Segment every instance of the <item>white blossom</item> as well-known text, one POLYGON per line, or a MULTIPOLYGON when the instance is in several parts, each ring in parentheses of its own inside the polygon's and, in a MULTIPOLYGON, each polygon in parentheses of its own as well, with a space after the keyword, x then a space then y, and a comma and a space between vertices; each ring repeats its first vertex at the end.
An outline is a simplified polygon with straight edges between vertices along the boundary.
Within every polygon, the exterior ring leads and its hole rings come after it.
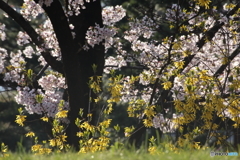
MULTIPOLYGON (((27 88, 29 87, 20 88, 20 87, 17 89, 18 93, 15 97, 17 103, 22 105, 25 106, 26 111, 30 114, 36 114, 43 115, 49 117, 54 118, 56 114, 58 111, 58 106, 60 102, 62 94, 61 94, 58 92, 50 91, 46 91, 44 94, 39 88, 38 90, 27 88)), ((68 104, 66 101, 64 104, 63 110, 64 109, 68 110, 69 108, 68 104)))
MULTIPOLYGON (((35 3, 35 1, 33 0, 24 0, 24 1, 21 11, 20 9, 20 13, 24 16, 23 17, 30 21, 38 16, 38 15, 43 13, 43 10, 39 4, 35 3)), ((50 0, 46 0, 44 1, 48 1, 50 0)))
POLYGON ((49 75, 41 77, 38 81, 39 85, 45 90, 55 90, 61 88, 66 88, 65 81, 66 80, 62 77, 56 77, 55 75, 51 74, 49 74, 49 75))
POLYGON ((30 43, 31 39, 27 34, 27 33, 20 31, 19 32, 17 36, 17 44, 21 46, 25 44, 26 44, 30 43))
POLYGON ((7 50, 3 48, 0 47, 0 73, 2 73, 5 69, 5 65, 4 64, 6 60, 4 59, 8 57, 7 50))
POLYGON ((103 24, 110 26, 114 25, 115 23, 119 21, 124 17, 126 16, 126 12, 125 9, 121 8, 123 7, 118 5, 114 7, 112 6, 108 6, 103 8, 102 13, 103 20, 103 24))
POLYGON ((6 38, 5 27, 5 24, 0 23, 0 38, 3 42, 6 38))
POLYGON ((23 51, 23 55, 24 53, 27 58, 32 58, 32 55, 34 52, 33 48, 31 46, 27 46, 23 51))
POLYGON ((178 117, 183 116, 181 115, 176 116, 176 114, 173 114, 173 119, 170 119, 163 116, 163 114, 158 113, 153 119, 153 124, 154 128, 158 128, 164 133, 174 133, 176 131, 177 127, 177 125, 173 120, 177 118, 178 117))
POLYGON ((113 41, 112 42, 112 37, 116 34, 116 30, 114 28, 102 27, 100 27, 97 23, 96 26, 92 27, 89 28, 86 34, 87 44, 91 46, 91 47, 95 47, 93 46, 98 45, 105 40, 105 50, 106 50, 111 46, 113 41))

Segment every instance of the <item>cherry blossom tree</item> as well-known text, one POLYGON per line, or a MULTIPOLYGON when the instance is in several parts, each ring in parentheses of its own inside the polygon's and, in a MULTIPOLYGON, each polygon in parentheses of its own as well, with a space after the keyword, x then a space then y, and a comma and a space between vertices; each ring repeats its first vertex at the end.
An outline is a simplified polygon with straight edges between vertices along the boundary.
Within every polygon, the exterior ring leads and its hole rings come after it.
MULTIPOLYGON (((21 10, 10 6, 7 2, 0 0, 0 8, 10 17, 24 29, 18 33, 17 44, 26 48, 15 53, 0 47, 0 72, 2 76, 1 81, 15 87, 17 91, 16 102, 24 106, 17 117, 16 122, 23 126, 26 119, 25 113, 41 115, 43 122, 58 118, 52 123, 59 126, 53 129, 52 133, 55 138, 50 140, 50 145, 62 147, 65 142, 77 148, 82 152, 104 150, 109 144, 108 129, 112 119, 106 119, 101 122, 96 118, 98 102, 103 100, 105 104, 101 109, 103 114, 109 115, 116 103, 126 103, 128 107, 127 111, 130 117, 134 117, 140 120, 139 125, 126 127, 125 132, 126 137, 130 137, 130 141, 138 141, 147 128, 154 127, 164 133, 175 132, 179 133, 177 144, 181 148, 186 140, 195 148, 200 148, 195 140, 197 136, 206 133, 206 144, 213 137, 217 138, 216 144, 220 144, 228 138, 230 134, 218 134, 218 130, 222 129, 226 133, 230 130, 237 131, 240 125, 239 112, 239 53, 240 49, 239 42, 240 38, 239 27, 240 3, 236 1, 217 3, 206 0, 191 0, 186 8, 177 3, 168 8, 164 16, 160 18, 158 9, 153 9, 151 16, 145 15, 139 18, 129 18, 129 27, 122 36, 118 32, 117 22, 126 16, 126 11, 120 6, 113 7, 109 6, 102 9, 100 0, 66 0, 64 4, 57 0, 24 0, 21 10), (26 67, 26 59, 30 59, 37 56, 42 69, 37 73, 26 67), (101 84, 103 74, 109 76, 106 89, 110 96, 106 99, 101 93, 103 89, 101 84), (164 22, 171 30, 171 35, 162 39, 157 39, 157 35, 165 30, 160 26, 164 22), (125 75, 117 75, 116 70, 122 70, 126 68, 137 69, 139 74, 125 75), (31 21, 41 15, 46 20, 37 27, 33 27, 31 21), (109 47, 115 52, 114 56, 107 55, 109 47), (222 128, 221 123, 227 124, 230 118, 233 126, 226 125, 222 128), (98 132, 98 141, 91 138, 98 132), (126 50, 125 45, 132 46, 126 50)), ((7 29, 2 21, 0 27, 0 40, 7 40, 7 29)), ((35 145, 31 150, 38 151, 39 145, 35 145)), ((114 126, 115 130, 119 131, 119 126, 114 126)), ((32 132, 26 136, 35 136, 32 132)), ((155 147, 152 142, 150 150, 155 147)))
MULTIPOLYGON (((67 84, 67 93, 65 107, 67 109, 71 106, 69 110, 69 125, 67 131, 70 144, 78 143, 76 136, 77 128, 74 123, 80 108, 88 109, 89 97, 88 78, 94 75, 101 75, 104 63, 104 48, 103 44, 98 42, 95 47, 86 51, 82 49, 85 44, 85 35, 89 27, 98 24, 100 28, 103 26, 100 1, 95 1, 90 3, 90 1, 85 2, 81 1, 67 1, 65 6, 58 1, 38 1, 26 0, 23 5, 23 9, 19 12, 3 1, 0 2, 1 9, 10 17, 14 19, 23 29, 18 35, 18 45, 28 45, 25 50, 10 54, 11 59, 10 64, 12 68, 5 71, 3 80, 17 83, 20 86, 17 88, 19 93, 16 98, 17 102, 26 106, 26 110, 31 114, 33 113, 40 114, 46 113, 52 117, 57 111, 57 107, 62 95, 55 90, 65 89, 67 84), (39 58, 40 63, 43 67, 41 72, 33 74, 30 70, 28 76, 24 75, 25 65, 24 57, 31 58, 31 54, 36 54, 39 58), (30 21, 39 15, 45 13, 46 19, 45 23, 36 29, 32 27, 30 21), (42 73, 50 68, 61 75, 49 75, 42 78, 42 73), (39 108, 35 106, 35 95, 42 95, 43 100, 39 108), (92 65, 97 65, 96 72, 93 72, 92 65), (43 85, 46 92, 39 90, 43 85), (78 11, 82 8, 81 15, 78 11), (49 87, 45 86, 47 84, 51 85, 49 87), (31 80, 31 84, 27 82, 31 80), (39 80, 39 84, 35 83, 39 80), (66 78, 61 78, 63 76, 66 78)), ((7 51, 1 48, 1 72, 3 72, 3 63, 8 56, 7 51)), ((4 24, 1 24, 1 39, 5 39, 4 28, 4 24)))
MULTIPOLYGON (((218 135, 215 131, 221 128, 220 124, 230 122, 223 118, 219 124, 217 121, 220 117, 230 118, 236 123, 231 126, 225 125, 225 131, 235 126, 235 135, 238 128, 239 109, 231 103, 237 99, 239 92, 237 85, 232 83, 239 80, 232 77, 238 77, 239 53, 239 3, 219 5, 209 1, 194 1, 198 3, 190 3, 190 8, 183 8, 178 4, 173 4, 172 7, 166 10, 165 18, 159 22, 158 16, 148 17, 146 16, 139 20, 130 23, 130 30, 126 31, 125 39, 131 43, 132 49, 135 54, 127 55, 132 62, 137 62, 146 67, 140 75, 136 77, 127 77, 124 83, 126 86, 124 100, 130 101, 128 110, 131 116, 144 119, 136 129, 136 131, 130 139, 137 141, 146 129, 142 126, 149 127, 154 126, 164 132, 175 132, 177 127, 180 135, 179 146, 183 144, 182 140, 193 140, 197 134, 207 132, 207 141, 218 135), (154 39, 154 33, 161 31, 157 25, 162 22, 168 23, 172 31, 172 35, 160 41, 154 39), (144 90, 139 90, 135 82, 144 86, 144 90), (161 112, 154 116, 157 106, 161 112), (139 114, 135 113, 143 110, 144 118, 139 114)), ((219 139, 218 144, 222 141, 227 139, 229 135, 219 139)), ((236 144, 238 139, 236 135, 236 144)))

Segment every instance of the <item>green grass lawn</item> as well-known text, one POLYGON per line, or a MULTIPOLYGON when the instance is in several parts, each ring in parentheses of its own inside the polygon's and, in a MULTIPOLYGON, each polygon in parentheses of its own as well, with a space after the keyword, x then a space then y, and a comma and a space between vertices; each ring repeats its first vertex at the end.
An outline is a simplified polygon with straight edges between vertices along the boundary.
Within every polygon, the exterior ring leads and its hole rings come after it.
POLYGON ((123 151, 119 150, 115 151, 114 150, 110 150, 110 151, 101 152, 97 153, 78 154, 76 153, 59 153, 48 155, 42 155, 24 154, 10 153, 9 157, 4 158, 0 158, 0 159, 9 160, 94 160, 146 160, 239 160, 240 156, 217 156, 211 157, 210 155, 210 151, 194 151, 190 152, 186 151, 182 153, 177 154, 175 153, 165 153, 158 155, 151 155, 148 153, 146 153, 138 151, 123 151))

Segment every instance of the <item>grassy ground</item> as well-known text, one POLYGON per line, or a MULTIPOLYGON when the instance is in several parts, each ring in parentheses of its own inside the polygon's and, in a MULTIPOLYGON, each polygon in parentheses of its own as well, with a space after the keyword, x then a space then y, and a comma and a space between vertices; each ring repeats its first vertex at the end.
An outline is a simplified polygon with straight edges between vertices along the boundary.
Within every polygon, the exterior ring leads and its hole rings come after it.
POLYGON ((239 160, 240 156, 217 156, 211 157, 210 155, 210 151, 196 151, 190 152, 186 151, 183 153, 178 154, 172 153, 166 153, 158 155, 151 155, 148 153, 141 152, 135 151, 136 152, 130 151, 115 151, 109 150, 111 151, 107 151, 99 153, 89 153, 85 154, 69 153, 65 153, 48 155, 42 155, 22 154, 10 153, 9 157, 3 158, 0 157, 0 159, 9 160, 94 160, 92 159, 99 160, 151 160, 239 160))

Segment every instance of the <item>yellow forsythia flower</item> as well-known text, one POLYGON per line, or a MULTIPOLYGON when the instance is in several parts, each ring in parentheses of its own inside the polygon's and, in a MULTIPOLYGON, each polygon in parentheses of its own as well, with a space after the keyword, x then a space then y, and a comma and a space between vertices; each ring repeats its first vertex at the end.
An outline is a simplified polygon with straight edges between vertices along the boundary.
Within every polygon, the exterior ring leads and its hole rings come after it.
POLYGON ((60 111, 56 114, 56 118, 66 118, 67 116, 68 111, 66 110, 62 110, 60 111))
POLYGON ((26 135, 26 137, 34 137, 35 135, 35 133, 33 132, 28 132, 26 135))
POLYGON ((184 61, 179 61, 181 62, 174 62, 175 67, 178 69, 182 69, 184 65, 184 61))
POLYGON ((52 149, 48 148, 41 148, 40 150, 40 154, 50 154, 52 151, 52 149))
POLYGON ((76 136, 77 135, 79 137, 83 137, 84 133, 83 135, 83 132, 77 132, 76 136))
POLYGON ((36 144, 32 146, 31 149, 33 152, 37 152, 41 147, 42 149, 42 145, 38 144, 36 144))
POLYGON ((24 126, 23 122, 25 121, 27 116, 21 115, 16 115, 16 120, 14 121, 18 124, 20 125, 18 126, 24 126))
POLYGON ((198 150, 202 147, 198 144, 201 142, 194 142, 193 147, 194 148, 198 150))
POLYGON ((149 153, 153 155, 154 154, 156 153, 156 148, 157 150, 156 146, 153 146, 148 148, 149 153))
POLYGON ((41 119, 46 122, 48 122, 48 117, 42 117, 41 119))
POLYGON ((172 83, 169 81, 162 83, 164 89, 167 90, 171 88, 172 87, 172 83))
POLYGON ((135 126, 130 126, 132 127, 126 127, 124 128, 125 132, 124 130, 125 136, 125 137, 129 137, 131 134, 131 132, 133 132, 135 128, 133 127, 135 126))
POLYGON ((10 155, 6 152, 8 152, 8 146, 3 143, 1 143, 0 150, 0 157, 7 157, 10 155))
POLYGON ((49 145, 53 147, 57 145, 56 140, 57 139, 50 139, 49 141, 49 145))
POLYGON ((145 127, 152 127, 153 125, 152 120, 148 119, 143 119, 143 123, 145 127))
POLYGON ((151 117, 155 115, 156 113, 154 110, 155 106, 154 105, 146 107, 145 111, 144 109, 144 113, 145 113, 147 117, 151 117))
POLYGON ((203 7, 205 7, 205 9, 209 9, 209 5, 211 1, 212 0, 196 0, 199 5, 203 7))
POLYGON ((113 119, 110 119, 106 120, 102 122, 101 122, 99 126, 101 126, 105 128, 108 128, 112 120, 113 119))

